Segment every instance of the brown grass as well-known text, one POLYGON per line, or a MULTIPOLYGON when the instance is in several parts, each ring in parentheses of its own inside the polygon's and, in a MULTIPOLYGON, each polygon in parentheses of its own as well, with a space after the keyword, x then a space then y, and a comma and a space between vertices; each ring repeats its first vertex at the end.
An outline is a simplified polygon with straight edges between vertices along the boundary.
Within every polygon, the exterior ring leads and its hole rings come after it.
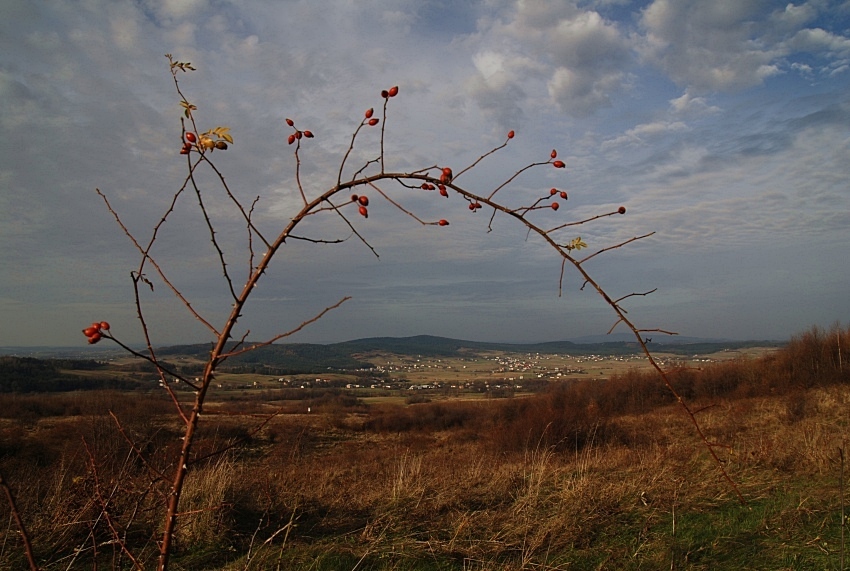
MULTIPOLYGON (((632 372, 604 381, 557 384, 545 393, 528 398, 365 406, 334 393, 317 401, 313 413, 285 413, 268 420, 268 408, 250 402, 245 415, 231 402, 205 420, 196 451, 207 458, 191 466, 184 494, 174 562, 182 569, 355 568, 396 569, 681 568, 739 568, 741 560, 761 561, 759 568, 805 568, 804 561, 823 567, 838 559, 838 456, 848 436, 849 368, 817 345, 821 362, 800 356, 797 340, 788 350, 764 359, 733 361, 674 376, 687 391, 701 423, 749 503, 740 507, 679 408, 642 373, 632 372), (750 553, 739 545, 763 546, 750 553), (805 369, 787 355, 808 362, 805 369)), ((45 395, 35 416, 36 402, 10 395, 0 405, 0 466, 15 491, 42 569, 130 568, 121 541, 145 567, 154 562, 164 486, 156 479, 160 470, 168 474, 180 428, 161 405, 139 406, 140 396, 89 392, 84 403, 75 395, 45 395), (144 463, 130 447, 128 439, 146 456, 144 463), (124 435, 107 411, 115 410, 124 435)), ((21 568, 25 563, 13 526, 1 531, 0 567, 21 568)))

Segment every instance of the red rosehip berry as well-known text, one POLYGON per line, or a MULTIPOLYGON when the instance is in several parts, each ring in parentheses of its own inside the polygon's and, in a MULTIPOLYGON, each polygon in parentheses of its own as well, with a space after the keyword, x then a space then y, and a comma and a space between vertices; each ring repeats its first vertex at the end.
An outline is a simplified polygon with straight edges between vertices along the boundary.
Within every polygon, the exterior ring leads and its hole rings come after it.
POLYGON ((373 116, 374 110, 373 108, 369 108, 365 113, 365 118, 369 119, 370 118, 373 116))
POLYGON ((551 188, 550 191, 550 196, 554 196, 558 192, 556 188, 551 188))
POLYGON ((368 209, 364 206, 361 205, 359 208, 359 212, 364 218, 368 218, 368 209))
POLYGON ((294 134, 296 138, 297 139, 301 139, 303 135, 303 134, 300 130, 296 130, 296 131, 294 134))
POLYGON ((359 204, 363 206, 368 206, 369 202, 369 200, 367 196, 360 196, 358 199, 359 204))
POLYGON ((99 333, 98 329, 94 327, 89 327, 82 330, 82 331, 86 337, 90 337, 98 333, 99 333))
POLYGON ((442 196, 447 197, 448 197, 448 194, 446 186, 444 184, 440 184, 439 187, 439 192, 442 196))
POLYGON ((398 86, 393 86, 393 87, 389 89, 388 93, 389 97, 394 97, 398 94, 399 88, 398 86))
POLYGON ((101 330, 107 330, 107 332, 110 328, 110 324, 107 322, 103 321, 99 323, 101 330))
POLYGON ((470 211, 475 211, 476 208, 475 203, 470 203, 468 207, 470 211))
POLYGON ((294 126, 294 122, 289 118, 286 118, 285 120, 288 126, 289 125, 290 127, 294 126))
POLYGON ((551 204, 551 208, 554 210, 558 210, 559 206, 559 204, 558 202, 554 202, 551 204))
POLYGON ((190 154, 190 149, 185 147, 183 147, 182 149, 181 147, 180 154, 182 155, 186 155, 190 154))
POLYGON ((292 144, 295 142, 296 138, 295 134, 290 134, 288 138, 288 144, 292 144))
POLYGON ((437 223, 441 226, 445 226, 449 225, 449 223, 446 219, 442 219, 437 223))
POLYGON ((559 160, 557 160, 552 163, 555 168, 565 168, 565 166, 566 166, 564 162, 559 160))
POLYGON ((567 192, 563 191, 562 190, 559 194, 562 199, 566 200, 568 199, 568 195, 567 192))
POLYGON ((94 328, 100 332, 101 326, 100 322, 93 322, 90 326, 94 328))
POLYGON ((510 139, 514 138, 515 134, 514 130, 508 131, 507 138, 510 139))
POLYGON ((360 197, 356 194, 352 194, 351 197, 350 196, 352 202, 358 202, 359 198, 360 197))
POLYGON ((554 159, 557 157, 557 151, 554 149, 553 149, 550 154, 550 156, 553 160, 554 159))
POLYGON ((95 332, 94 334, 88 337, 88 343, 90 344, 94 344, 100 341, 102 337, 102 336, 99 332, 95 332))
POLYGON ((309 130, 305 130, 303 133, 304 137, 309 138, 313 138, 314 136, 314 134, 309 130))
POLYGON ((379 123, 379 119, 377 118, 371 118, 368 123, 370 126, 374 126, 378 124, 379 123))
POLYGON ((618 213, 621 214, 625 214, 626 212, 626 207, 622 206, 621 205, 618 209, 618 213))
POLYGON ((191 143, 195 143, 197 139, 195 134, 192 132, 187 132, 185 135, 186 140, 191 143))
POLYGON ((389 96, 389 92, 386 90, 382 90, 381 93, 381 97, 385 99, 387 99, 389 96))

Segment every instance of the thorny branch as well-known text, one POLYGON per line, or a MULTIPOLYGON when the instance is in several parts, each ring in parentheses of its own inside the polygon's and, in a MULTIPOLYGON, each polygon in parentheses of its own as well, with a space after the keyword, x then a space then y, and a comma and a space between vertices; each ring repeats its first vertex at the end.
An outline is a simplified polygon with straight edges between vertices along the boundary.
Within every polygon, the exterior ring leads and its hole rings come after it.
POLYGON ((144 568, 128 548, 117 528, 109 511, 111 503, 120 486, 116 483, 108 497, 104 497, 101 489, 101 485, 96 461, 93 454, 86 441, 84 440, 84 447, 89 458, 90 467, 94 480, 94 488, 97 499, 101 507, 101 512, 113 537, 114 540, 132 563, 134 567, 140 571, 144 571, 144 568))
POLYGON ((261 347, 271 345, 276 341, 294 334, 300 331, 309 325, 317 321, 330 311, 339 307, 352 297, 346 296, 336 303, 327 307, 313 317, 303 322, 296 327, 284 333, 279 334, 264 342, 255 344, 248 348, 221 354, 220 356, 222 359, 235 356, 255 350, 261 347))
POLYGON ((162 280, 172 291, 175 296, 182 301, 192 315, 208 328, 215 336, 220 333, 193 308, 191 304, 176 287, 169 280, 162 269, 150 255, 149 251, 155 240, 158 230, 174 207, 178 192, 168 211, 163 217, 160 222, 155 228, 149 246, 143 249, 112 207, 104 193, 97 189, 95 190, 101 197, 105 203, 108 210, 113 216, 118 224, 140 252, 143 258, 139 270, 136 271, 135 276, 140 277, 144 275, 143 270, 145 263, 149 261, 154 267, 162 280))
POLYGON ((23 522, 21 515, 17 507, 17 503, 10 487, 9 486, 0 472, 0 488, 2 488, 11 512, 17 526, 23 542, 25 554, 31 571, 40 571, 35 559, 31 543, 30 537, 23 522))
POLYGON ((197 197, 199 207, 209 231, 211 241, 216 252, 219 258, 220 265, 222 269, 226 283, 233 299, 237 298, 233 285, 233 281, 230 276, 227 269, 227 264, 224 253, 216 238, 216 232, 212 222, 207 212, 201 192, 197 185, 195 178, 191 176, 191 183, 197 197))

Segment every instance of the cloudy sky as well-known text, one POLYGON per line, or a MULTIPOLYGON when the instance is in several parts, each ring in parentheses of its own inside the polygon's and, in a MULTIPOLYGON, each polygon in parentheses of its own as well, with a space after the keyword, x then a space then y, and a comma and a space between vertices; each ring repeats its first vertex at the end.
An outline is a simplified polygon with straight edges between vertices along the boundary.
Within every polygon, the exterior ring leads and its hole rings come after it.
MULTIPOLYGON (((533 168, 498 195, 510 206, 528 205, 554 185, 570 194, 559 211, 534 211, 532 219, 548 227, 626 206, 629 212, 570 230, 564 241, 581 235, 591 252, 652 231, 653 236, 588 262, 587 267, 613 297, 659 288, 651 296, 631 298, 625 306, 639 327, 671 329, 683 335, 745 339, 785 338, 815 325, 847 324, 850 314, 850 6, 847 0, 548 0, 233 1, 229 0, 0 0, 0 345, 86 345, 80 329, 93 320, 109 320, 117 337, 134 344, 142 338, 135 316, 130 275, 139 257, 94 190, 102 189, 133 233, 146 241, 186 174, 186 159, 180 155, 181 112, 165 53, 198 69, 178 77, 202 129, 229 125, 236 144, 212 156, 238 198, 248 205, 256 196, 255 224, 272 237, 300 207, 286 116, 317 135, 301 147, 301 173, 306 193, 315 196, 335 183, 339 165, 365 109, 381 106, 380 89, 401 87, 389 108, 386 140, 388 169, 413 170, 437 164, 461 169, 517 131, 509 146, 462 178, 465 187, 486 195, 516 171, 557 149, 567 169, 533 168)), ((339 244, 288 243, 256 291, 238 331, 258 340, 290 329, 346 295, 353 298, 291 341, 330 342, 362 337, 428 334, 487 341, 546 341, 605 333, 615 320, 611 310, 569 271, 558 296, 560 260, 514 221, 498 215, 488 233, 488 209, 471 214, 462 198, 385 186, 390 196, 425 220, 449 219, 450 227, 422 226, 371 191, 370 218, 350 217, 377 257, 335 216, 314 217, 301 232, 306 237, 345 241, 339 244)), ((153 252, 158 262, 203 316, 220 326, 231 302, 195 200, 187 194, 180 199, 153 252)), ((208 341, 210 336, 154 278, 155 289, 142 297, 157 344, 208 341)), ((247 231, 209 175, 200 179, 236 282, 248 273, 247 231)), ((359 137, 349 164, 358 167, 378 154, 378 127, 359 137)))

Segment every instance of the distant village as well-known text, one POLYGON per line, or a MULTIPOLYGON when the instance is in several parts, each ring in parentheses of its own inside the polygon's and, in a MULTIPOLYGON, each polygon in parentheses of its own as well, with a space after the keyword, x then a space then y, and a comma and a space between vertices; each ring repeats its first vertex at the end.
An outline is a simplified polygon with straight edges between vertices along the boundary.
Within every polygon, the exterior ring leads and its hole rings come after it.
MULTIPOLYGON (((335 372, 326 376, 310 376, 302 375, 284 376, 237 386, 219 383, 218 388, 253 389, 274 387, 296 389, 341 388, 352 390, 361 389, 396 391, 462 391, 466 392, 535 391, 553 381, 588 378, 603 378, 613 371, 624 372, 631 368, 646 367, 647 357, 641 354, 619 355, 589 355, 573 356, 565 354, 528 353, 524 354, 486 354, 460 358, 449 358, 400 356, 369 368, 335 372)), ((692 366, 696 363, 706 363, 714 360, 695 355, 691 358, 655 356, 661 367, 692 366)))

